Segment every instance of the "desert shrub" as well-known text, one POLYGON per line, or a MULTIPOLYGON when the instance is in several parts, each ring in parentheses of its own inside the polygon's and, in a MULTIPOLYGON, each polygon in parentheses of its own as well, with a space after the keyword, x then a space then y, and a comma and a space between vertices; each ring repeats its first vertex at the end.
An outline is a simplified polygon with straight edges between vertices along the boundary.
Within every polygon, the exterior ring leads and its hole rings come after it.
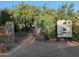
POLYGON ((79 23, 78 25, 79 21, 79 14, 78 16, 79 12, 77 13, 78 12, 74 12, 74 4, 72 3, 67 4, 63 4, 57 9, 56 10, 43 6, 45 8, 42 8, 26 4, 22 3, 23 4, 16 5, 15 8, 10 9, 6 10, 6 9, 0 11, 1 15, 0 16, 0 25, 5 25, 6 20, 7 21, 10 21, 11 20, 15 22, 15 32, 19 30, 20 28, 25 29, 29 31, 30 31, 30 30, 33 26, 34 28, 37 27, 41 28, 41 32, 47 40, 48 39, 49 39, 53 37, 56 37, 56 21, 59 20, 63 20, 61 19, 68 20, 72 20, 73 25, 73 29, 71 30, 73 30, 72 34, 73 32, 73 38, 79 39, 79 23))
POLYGON ((77 19, 76 18, 73 22, 73 27, 72 28, 73 32, 72 30, 73 38, 73 39, 78 40, 79 38, 79 20, 77 19))
POLYGON ((36 22, 35 20, 36 26, 37 26, 41 28, 41 33, 44 35, 45 39, 49 39, 53 37, 55 37, 55 20, 54 19, 56 18, 51 15, 45 14, 43 15, 41 15, 37 17, 36 22))

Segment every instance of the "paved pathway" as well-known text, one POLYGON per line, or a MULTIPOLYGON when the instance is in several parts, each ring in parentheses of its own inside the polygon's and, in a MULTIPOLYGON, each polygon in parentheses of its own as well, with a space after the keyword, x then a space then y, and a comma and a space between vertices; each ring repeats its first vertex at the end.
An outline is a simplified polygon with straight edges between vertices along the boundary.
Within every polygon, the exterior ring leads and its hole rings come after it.
POLYGON ((60 43, 54 42, 50 42, 46 41, 48 42, 38 41, 34 41, 33 43, 27 46, 28 45, 25 45, 20 49, 17 51, 15 51, 17 52, 10 56, 14 56, 19 57, 17 56, 22 57, 24 56, 25 57, 67 57, 65 56, 70 57, 72 57, 79 56, 79 43, 72 41, 74 42, 66 42, 68 43, 64 42, 58 42, 60 43))
POLYGON ((73 41, 71 42, 57 42, 59 43, 52 41, 34 41, 36 40, 32 41, 32 43, 28 45, 24 44, 26 45, 24 45, 14 53, 11 55, 8 56, 12 57, 79 57, 79 43, 73 41))

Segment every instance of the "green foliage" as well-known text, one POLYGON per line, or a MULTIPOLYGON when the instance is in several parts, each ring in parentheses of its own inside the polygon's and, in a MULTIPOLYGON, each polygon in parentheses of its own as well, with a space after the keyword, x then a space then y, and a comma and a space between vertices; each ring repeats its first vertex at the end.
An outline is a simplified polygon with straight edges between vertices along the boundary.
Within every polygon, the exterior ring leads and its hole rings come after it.
POLYGON ((22 3, 18 5, 13 9, 11 11, 11 16, 12 14, 11 18, 15 23, 18 27, 18 29, 23 29, 24 28, 29 29, 27 28, 32 28, 34 20, 34 17, 37 12, 38 12, 38 8, 34 6, 25 4, 26 3, 22 3))
POLYGON ((22 3, 19 4, 15 6, 15 8, 10 9, 6 9, 0 10, 0 25, 4 25, 6 21, 10 21, 10 20, 15 22, 15 28, 18 29, 24 29, 25 28, 30 30, 31 29, 34 27, 38 27, 41 28, 41 32, 45 37, 45 38, 49 39, 53 37, 55 37, 56 31, 56 24, 57 20, 64 20, 62 19, 68 20, 72 20, 73 24, 73 38, 79 39, 79 23, 78 25, 79 21, 79 12, 74 12, 74 4, 72 3, 69 4, 67 3, 62 4, 59 8, 55 10, 55 9, 48 8, 47 6, 43 6, 42 8, 31 5, 26 4, 22 2, 22 3))
POLYGON ((73 38, 75 39, 79 39, 79 13, 78 11, 75 17, 73 21, 72 19, 73 23, 73 38))
POLYGON ((43 21, 44 19, 42 27, 42 32, 45 36, 48 40, 49 39, 53 37, 54 37, 55 33, 55 27, 54 18, 53 17, 49 15, 45 15, 43 21))
POLYGON ((11 21, 10 15, 11 16, 8 9, 2 9, 4 10, 0 10, 0 25, 5 25, 6 20, 7 21, 11 21))
POLYGON ((38 16, 36 16, 36 19, 34 23, 36 24, 34 25, 40 28, 41 28, 41 32, 44 36, 46 39, 51 39, 49 38, 55 37, 55 31, 56 27, 55 29, 56 21, 55 19, 56 15, 56 11, 52 9, 52 10, 48 8, 42 9, 43 11, 40 12, 38 16))

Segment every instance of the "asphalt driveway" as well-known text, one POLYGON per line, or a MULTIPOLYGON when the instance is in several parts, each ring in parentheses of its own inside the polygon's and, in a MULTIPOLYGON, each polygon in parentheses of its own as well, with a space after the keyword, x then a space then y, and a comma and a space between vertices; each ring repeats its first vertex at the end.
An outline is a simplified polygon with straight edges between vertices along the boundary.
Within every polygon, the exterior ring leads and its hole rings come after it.
POLYGON ((18 57, 79 57, 79 43, 73 41, 71 42, 60 42, 56 43, 58 42, 47 41, 43 42, 45 41, 34 41, 33 43, 27 46, 25 45, 21 47, 23 48, 19 49, 17 50, 19 51, 17 51, 13 54, 9 56, 18 57))
MULTIPOLYGON (((27 42, 22 43, 22 46, 14 53, 10 55, 5 55, 7 58, 7 56, 12 57, 79 57, 79 43, 74 41, 70 42, 69 41, 67 42, 62 41, 58 42, 52 41, 39 41, 34 40, 30 41, 33 43, 27 45, 27 42)), ((2 55, 0 56, 5 56, 3 55, 2 55)))

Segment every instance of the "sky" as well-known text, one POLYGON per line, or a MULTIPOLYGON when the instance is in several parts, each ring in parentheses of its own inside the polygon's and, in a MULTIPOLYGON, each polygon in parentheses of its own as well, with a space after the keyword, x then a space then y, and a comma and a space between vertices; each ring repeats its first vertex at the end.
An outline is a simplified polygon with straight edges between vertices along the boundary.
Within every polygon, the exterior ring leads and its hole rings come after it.
MULTIPOLYGON (((51 8, 57 9, 61 4, 66 3, 64 2, 70 3, 71 1, 25 1, 26 4, 29 4, 37 6, 42 6, 46 5, 51 8)), ((0 1, 0 9, 7 8, 11 8, 16 5, 20 3, 21 2, 23 1, 0 1)), ((72 1, 74 3, 74 7, 75 11, 79 10, 79 1, 72 1)))

